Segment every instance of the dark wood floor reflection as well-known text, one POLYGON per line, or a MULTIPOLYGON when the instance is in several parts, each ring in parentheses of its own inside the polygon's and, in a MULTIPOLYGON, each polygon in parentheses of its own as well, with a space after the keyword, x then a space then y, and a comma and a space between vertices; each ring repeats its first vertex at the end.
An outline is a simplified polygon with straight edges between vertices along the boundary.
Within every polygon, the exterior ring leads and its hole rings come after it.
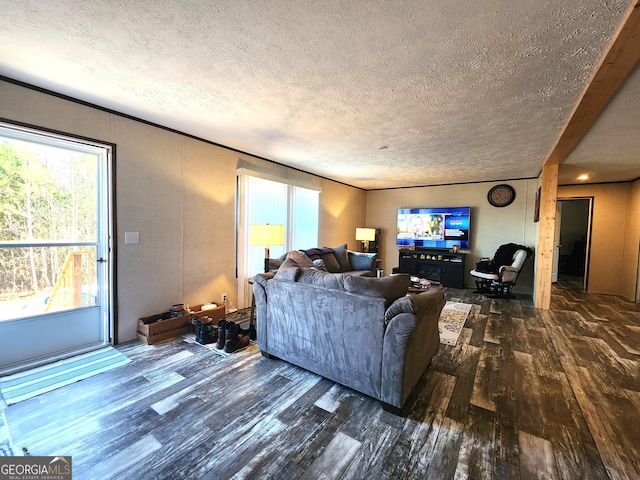
POLYGON ((119 478, 245 478, 442 479, 455 478, 640 479, 640 307, 615 296, 587 294, 562 281, 553 288, 553 309, 544 311, 533 308, 531 298, 490 299, 469 290, 447 289, 447 299, 474 304, 456 347, 444 346, 422 378, 406 415, 400 417, 382 410, 379 402, 280 361, 262 358, 255 349, 223 358, 198 345, 175 340, 152 347, 135 342, 117 347, 133 360, 128 365, 5 409, 16 447, 28 446, 31 455, 73 455, 74 479, 119 478))

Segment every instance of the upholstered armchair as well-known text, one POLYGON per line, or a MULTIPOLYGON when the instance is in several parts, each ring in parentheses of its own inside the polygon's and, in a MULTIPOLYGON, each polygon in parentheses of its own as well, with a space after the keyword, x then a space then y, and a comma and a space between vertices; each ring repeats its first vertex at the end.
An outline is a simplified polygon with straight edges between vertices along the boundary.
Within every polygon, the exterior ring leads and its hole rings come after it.
POLYGON ((527 247, 511 243, 500 246, 496 252, 493 259, 483 258, 477 264, 475 269, 469 273, 474 277, 477 288, 476 292, 498 297, 513 297, 512 291, 513 287, 516 283, 519 273, 527 258, 532 255, 533 251, 527 247))

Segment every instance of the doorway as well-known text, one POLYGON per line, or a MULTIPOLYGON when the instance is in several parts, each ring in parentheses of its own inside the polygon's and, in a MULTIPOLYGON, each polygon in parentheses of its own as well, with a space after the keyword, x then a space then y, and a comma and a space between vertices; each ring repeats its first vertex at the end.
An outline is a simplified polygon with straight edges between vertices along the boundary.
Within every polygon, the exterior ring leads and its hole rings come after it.
POLYGON ((592 198, 570 198, 557 200, 562 214, 560 224, 558 257, 558 281, 565 286, 587 292, 588 282, 588 266, 590 239, 591 221, 592 198))
POLYGON ((0 309, 0 374, 8 374, 102 347, 111 343, 113 326, 112 311, 112 263, 110 243, 112 236, 111 186, 112 146, 15 125, 0 123, 0 309))

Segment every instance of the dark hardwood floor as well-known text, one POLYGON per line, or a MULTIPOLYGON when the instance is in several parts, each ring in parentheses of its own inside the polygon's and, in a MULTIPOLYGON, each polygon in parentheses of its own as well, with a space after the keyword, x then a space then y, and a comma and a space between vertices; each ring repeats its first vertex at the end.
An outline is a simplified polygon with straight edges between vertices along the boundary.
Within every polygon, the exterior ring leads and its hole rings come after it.
POLYGON ((4 409, 16 447, 27 446, 32 455, 73 455, 74 479, 239 478, 447 479, 451 478, 640 479, 640 306, 615 296, 588 294, 561 280, 553 289, 553 309, 544 311, 533 308, 531 298, 490 299, 469 290, 447 289, 447 299, 474 304, 456 347, 443 346, 422 378, 405 416, 397 416, 383 410, 377 401, 281 361, 262 358, 255 347, 224 358, 199 345, 177 339, 151 347, 135 341, 116 347, 133 360, 128 365, 4 409))

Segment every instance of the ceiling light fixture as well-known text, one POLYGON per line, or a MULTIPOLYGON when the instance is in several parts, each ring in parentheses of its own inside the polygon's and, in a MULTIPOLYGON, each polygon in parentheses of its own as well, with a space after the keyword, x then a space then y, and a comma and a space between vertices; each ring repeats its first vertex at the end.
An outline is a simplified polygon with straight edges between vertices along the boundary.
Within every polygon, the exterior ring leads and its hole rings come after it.
POLYGON ((577 177, 577 179, 581 181, 585 181, 589 179, 589 175, 585 174, 583 174, 577 177))

